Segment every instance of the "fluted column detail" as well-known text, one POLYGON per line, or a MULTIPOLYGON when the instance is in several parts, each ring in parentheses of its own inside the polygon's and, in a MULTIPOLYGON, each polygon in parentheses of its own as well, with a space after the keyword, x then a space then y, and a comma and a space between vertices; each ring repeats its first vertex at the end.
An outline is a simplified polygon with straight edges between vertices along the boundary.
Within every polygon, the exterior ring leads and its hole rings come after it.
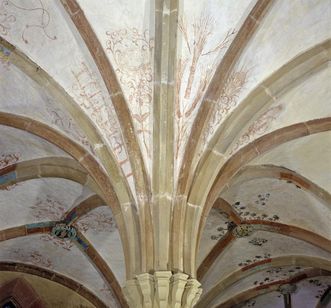
POLYGON ((155 291, 154 303, 154 307, 165 308, 169 307, 168 306, 169 288, 170 277, 171 279, 172 273, 169 271, 159 271, 154 273, 155 291))
POLYGON ((150 308, 154 307, 153 303, 154 297, 154 291, 155 289, 153 276, 147 273, 145 273, 137 276, 137 278, 140 288, 142 295, 142 297, 143 307, 150 308))
POLYGON ((173 274, 169 271, 156 271, 153 275, 146 273, 137 275, 135 279, 127 281, 124 289, 124 293, 128 301, 130 307, 135 308, 139 307, 146 308, 181 308, 179 307, 188 308, 193 307, 197 302, 202 292, 201 285, 196 279, 191 278, 187 275, 183 273, 179 273, 173 274))
POLYGON ((197 293, 199 293, 201 284, 195 279, 189 279, 186 284, 185 289, 182 300, 182 307, 186 308, 193 307, 195 298, 196 298, 197 293))
POLYGON ((188 280, 189 276, 183 273, 177 273, 172 276, 171 286, 171 301, 170 301, 174 308, 180 308, 182 305, 182 296, 184 292, 187 281, 188 280))

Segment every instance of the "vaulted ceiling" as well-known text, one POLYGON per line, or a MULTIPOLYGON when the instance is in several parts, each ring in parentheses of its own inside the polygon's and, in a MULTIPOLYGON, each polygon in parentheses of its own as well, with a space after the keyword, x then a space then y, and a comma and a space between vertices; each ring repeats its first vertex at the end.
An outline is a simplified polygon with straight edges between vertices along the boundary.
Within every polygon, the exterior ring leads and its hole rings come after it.
POLYGON ((331 308, 331 164, 331 0, 288 1, 284 0, 207 0, 197 1, 181 0, 0 0, 0 283, 23 276, 50 306, 70 307, 78 303, 85 307, 126 307, 127 303, 122 290, 127 280, 138 274, 155 270, 183 271, 200 282, 203 291, 196 307, 282 307, 289 297, 294 308, 325 307, 327 297, 331 308), (57 227, 66 225, 75 235, 65 239, 54 234, 57 227), (53 296, 60 291, 63 296, 53 296))

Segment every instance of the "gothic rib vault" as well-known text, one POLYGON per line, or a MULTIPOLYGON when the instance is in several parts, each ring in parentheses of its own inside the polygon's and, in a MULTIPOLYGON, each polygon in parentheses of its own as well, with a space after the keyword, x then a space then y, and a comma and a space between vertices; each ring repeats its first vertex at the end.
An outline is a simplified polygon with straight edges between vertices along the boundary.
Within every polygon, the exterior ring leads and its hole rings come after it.
POLYGON ((0 0, 0 286, 22 276, 50 307, 197 307, 301 307, 331 307, 331 19, 331 0, 288 1, 284 0, 97 0, 0 0))

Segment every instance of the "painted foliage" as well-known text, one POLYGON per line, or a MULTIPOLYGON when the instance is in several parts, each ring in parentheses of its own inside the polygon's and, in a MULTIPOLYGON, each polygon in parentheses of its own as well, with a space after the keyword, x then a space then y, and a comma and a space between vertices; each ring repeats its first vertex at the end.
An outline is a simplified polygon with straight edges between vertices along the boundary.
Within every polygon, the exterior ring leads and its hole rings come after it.
POLYGON ((66 209, 65 206, 54 197, 49 195, 48 195, 44 198, 40 198, 38 197, 34 205, 30 206, 32 216, 38 219, 43 220, 48 219, 54 221, 60 220, 65 212, 66 209))
POLYGON ((237 140, 230 152, 230 155, 234 154, 237 151, 242 147, 252 141, 256 138, 261 136, 262 135, 267 132, 274 120, 276 120, 284 108, 283 105, 278 105, 270 108, 259 116, 248 128, 246 132, 237 140))
POLYGON ((204 144, 206 145, 214 134, 219 126, 229 113, 236 108, 239 102, 239 96, 248 80, 249 74, 250 72, 247 68, 243 67, 237 71, 233 71, 228 78, 221 92, 219 99, 215 102, 211 116, 207 125, 207 128, 204 134, 204 144))
POLYGON ((269 259, 270 257, 271 259, 271 254, 266 252, 265 253, 259 254, 251 258, 248 258, 239 263, 238 264, 239 267, 244 267, 257 262, 269 259))
POLYGON ((265 208, 270 197, 270 193, 266 193, 264 194, 260 194, 258 195, 256 200, 255 201, 255 206, 257 206, 259 210, 259 212, 254 211, 249 209, 249 204, 247 204, 247 205, 240 201, 236 201, 236 202, 232 204, 233 207, 242 218, 246 220, 262 220, 275 221, 279 221, 280 217, 276 214, 272 215, 264 213, 263 212, 263 208, 265 208))
POLYGON ((78 142, 88 149, 91 153, 95 155, 95 152, 93 147, 89 141, 85 134, 84 135, 76 124, 72 117, 71 117, 66 113, 62 110, 50 102, 47 105, 47 111, 51 119, 51 123, 67 134, 74 137, 78 142))
POLYGON ((221 210, 214 210, 224 219, 216 226, 215 226, 213 231, 211 235, 210 234, 210 239, 214 241, 217 240, 221 239, 227 232, 231 223, 230 219, 228 214, 221 210))
POLYGON ((117 228, 115 222, 114 218, 111 212, 112 211, 101 209, 103 208, 100 208, 90 212, 81 218, 76 224, 79 230, 86 232, 90 230, 94 232, 113 232, 117 228))
POLYGON ((29 263, 38 266, 51 269, 53 268, 53 264, 51 260, 47 257, 43 256, 41 253, 36 250, 30 249, 32 250, 27 250, 19 248, 15 248, 17 249, 13 249, 10 253, 11 259, 22 262, 27 263, 29 263))
POLYGON ((212 64, 220 51, 227 48, 235 33, 235 30, 231 29, 227 32, 226 36, 222 39, 214 46, 210 47, 209 45, 211 38, 215 35, 214 31, 215 21, 209 14, 203 13, 190 24, 186 21, 188 18, 183 16, 179 20, 179 30, 186 49, 184 55, 179 56, 177 64, 175 103, 176 119, 176 133, 177 131, 175 154, 176 158, 178 158, 179 153, 187 139, 192 122, 213 73, 212 64), (208 64, 206 65, 205 60, 208 64))
POLYGON ((103 133, 107 140, 125 175, 128 177, 132 176, 131 168, 122 137, 120 127, 114 110, 109 100, 104 95, 96 75, 83 60, 79 68, 71 71, 75 81, 72 87, 77 103, 87 112, 103 133))
POLYGON ((269 269, 265 271, 262 278, 255 280, 253 284, 256 286, 262 286, 262 285, 271 283, 276 281, 288 279, 293 276, 299 273, 302 269, 302 267, 298 266, 294 266, 296 267, 274 267, 269 269))
POLYGON ((9 34, 14 24, 19 20, 26 19, 25 17, 28 17, 29 22, 23 22, 23 26, 21 30, 21 38, 24 43, 29 44, 29 38, 32 31, 41 31, 46 38, 50 40, 55 40, 57 39, 56 35, 50 33, 48 28, 51 20, 51 16, 44 3, 42 0, 28 1, 6 0, 2 0, 0 3, 0 34, 5 36, 9 34))
POLYGON ((71 240, 67 239, 62 239, 49 234, 44 234, 40 236, 40 240, 51 243, 56 246, 65 249, 63 250, 72 251, 70 250, 74 247, 74 243, 71 240))
POLYGON ((304 282, 304 283, 310 287, 314 288, 316 293, 315 292, 315 297, 316 299, 320 299, 322 297, 326 290, 331 288, 331 279, 322 279, 317 278, 315 279, 310 279, 304 282))
POLYGON ((152 57, 154 50, 154 39, 150 37, 150 34, 148 30, 141 32, 136 28, 127 28, 107 32, 108 39, 106 43, 107 49, 111 55, 116 68, 116 72, 122 87, 125 91, 136 129, 137 134, 140 138, 142 145, 142 149, 147 158, 151 159, 151 111, 153 95, 153 72, 152 57))

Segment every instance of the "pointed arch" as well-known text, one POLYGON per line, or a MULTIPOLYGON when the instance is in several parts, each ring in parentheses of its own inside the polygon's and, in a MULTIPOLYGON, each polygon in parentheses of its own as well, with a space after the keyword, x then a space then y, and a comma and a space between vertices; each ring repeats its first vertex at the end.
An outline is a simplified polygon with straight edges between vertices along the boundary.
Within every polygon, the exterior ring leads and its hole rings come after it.
POLYGON ((213 109, 214 104, 218 99, 226 81, 237 60, 249 42, 251 38, 257 29, 260 22, 267 12, 273 2, 272 0, 258 0, 246 18, 217 68, 204 96, 196 118, 194 121, 190 137, 186 146, 183 162, 181 169, 181 177, 179 181, 178 188, 179 192, 187 192, 190 181, 190 177, 193 175, 192 170, 196 168, 192 160, 196 159, 195 155, 199 148, 204 127, 213 109))
POLYGON ((192 185, 190 192, 190 200, 194 199, 195 204, 200 204, 205 197, 211 186, 211 181, 206 181, 206 178, 212 179, 216 176, 218 171, 229 158, 228 153, 229 146, 235 142, 243 132, 247 125, 259 111, 274 102, 270 96, 270 92, 275 96, 291 89, 307 78, 314 72, 326 66, 331 59, 331 40, 328 40, 315 46, 299 55, 287 63, 256 87, 223 122, 217 130, 200 160, 195 172, 196 178, 192 185))
MULTIPOLYGON (((328 239, 311 231, 295 226, 282 223, 267 221, 259 219, 260 220, 243 220, 241 224, 248 225, 252 225, 255 231, 265 231, 284 235, 289 237, 298 239, 313 245, 330 253, 331 253, 331 240, 328 239)), ((235 236, 231 232, 227 232, 216 244, 208 254, 202 262, 198 269, 198 279, 201 280, 207 273, 217 259, 225 250, 229 248, 230 244, 235 240, 235 236)))
POLYGON ((24 273, 32 275, 42 277, 40 278, 46 279, 59 284, 77 293, 88 301, 93 305, 97 305, 97 307, 104 308, 109 307, 102 301, 93 293, 88 289, 69 277, 57 273, 50 270, 33 265, 23 263, 19 262, 0 262, 0 272, 4 271, 24 273))
POLYGON ((258 262, 252 264, 246 268, 242 268, 230 274, 224 278, 220 280, 201 298, 197 307, 208 307, 208 305, 217 295, 224 291, 224 290, 238 281, 253 274, 263 271, 272 267, 295 266, 311 267, 322 270, 329 271, 331 272, 331 261, 322 258, 309 256, 295 255, 289 255, 285 256, 277 257, 258 262))
POLYGON ((127 227, 128 221, 124 220, 122 209, 112 185, 111 180, 96 160, 84 149, 79 145, 62 134, 45 124, 29 118, 2 112, 0 112, 0 125, 4 125, 27 131, 28 132, 42 138, 64 150, 83 166, 88 173, 97 184, 102 197, 111 208, 117 224, 121 238, 126 262, 126 271, 128 276, 133 275, 134 266, 136 266, 136 255, 135 248, 129 245, 128 232, 135 234, 131 222, 131 226, 127 227), (128 262, 132 259, 132 263, 128 262))
POLYGON ((200 215, 195 204, 188 206, 187 200, 198 158, 198 153, 201 149, 202 141, 201 137, 213 109, 214 104, 218 99, 221 91, 235 63, 245 48, 258 27, 260 19, 262 19, 273 2, 272 0, 258 0, 254 7, 249 13, 231 44, 225 54, 222 60, 218 66, 203 98, 195 119, 193 123, 192 129, 186 145, 182 164, 180 170, 177 189, 177 200, 175 200, 173 220, 173 228, 172 240, 175 252, 173 256, 174 267, 181 269, 188 273, 195 275, 194 257, 192 258, 190 245, 184 245, 184 242, 188 243, 192 242, 192 236, 195 232, 194 228, 198 223, 197 219, 200 215), (186 264, 184 269, 182 255, 184 254, 185 264, 186 264), (186 223, 190 220, 190 224, 186 223), (184 240, 184 233, 186 237, 184 240))
POLYGON ((216 151, 220 153, 226 153, 228 148, 239 136, 258 112, 262 109, 274 102, 271 96, 277 97, 292 89, 318 71, 327 66, 331 59, 331 38, 302 52, 282 66, 259 84, 243 100, 221 124, 218 128, 208 146, 201 160, 201 165, 207 158, 206 156, 212 151, 216 151), (240 123, 240 125, 232 125, 235 123, 240 123))
POLYGON ((263 165, 248 165, 242 168, 230 181, 221 193, 225 191, 230 187, 235 184, 239 184, 248 181, 259 178, 270 178, 274 179, 285 180, 295 184, 309 193, 313 196, 318 199, 331 209, 331 194, 307 178, 300 174, 294 171, 284 167, 270 164, 265 164, 263 165))
MULTIPOLYGON (((75 102, 57 82, 44 70, 30 59, 21 51, 5 39, 0 34, 0 44, 10 51, 9 60, 12 63, 43 88, 47 90, 50 94, 58 103, 63 105, 77 122, 84 132, 92 144, 99 145, 94 149, 103 166, 97 167, 97 170, 104 167, 112 181, 113 186, 121 206, 127 209, 120 214, 125 216, 125 220, 121 218, 123 227, 130 233, 130 237, 135 238, 137 233, 137 227, 139 223, 137 216, 132 207, 135 203, 135 201, 126 178, 104 139, 100 135, 90 118, 81 110, 75 102)), ((126 261, 127 266, 126 270, 128 277, 132 277, 139 270, 140 264, 140 251, 141 245, 132 242, 129 244, 128 240, 122 242, 125 250, 130 254, 135 262, 128 264, 126 261)))
POLYGON ((118 81, 114 70, 102 46, 84 13, 80 6, 76 0, 61 0, 62 4, 69 15, 72 21, 85 43, 102 77, 113 103, 122 131, 132 168, 138 199, 138 210, 141 214, 139 221, 140 230, 141 260, 141 271, 145 272, 153 268, 153 232, 151 212, 149 206, 151 195, 150 185, 146 171, 145 165, 140 147, 136 136, 133 122, 128 105, 125 99, 124 94, 118 81))
MULTIPOLYGON (((99 274, 103 276, 114 292, 116 298, 121 305, 121 307, 127 308, 128 306, 123 294, 122 289, 111 269, 94 247, 86 238, 82 233, 77 230, 76 240, 73 240, 76 245, 80 248, 80 251, 88 257, 90 263, 98 270, 99 274)), ((52 227, 59 223, 55 221, 47 221, 43 222, 28 224, 7 229, 0 231, 0 242, 21 237, 26 237, 33 234, 50 234, 52 227)), ((1 272, 1 265, 0 270, 1 272)))
POLYGON ((288 284, 294 284, 298 283, 303 280, 316 277, 323 276, 331 276, 331 272, 329 271, 313 268, 315 269, 310 269, 303 271, 296 275, 287 279, 278 280, 271 283, 265 284, 261 286, 255 287, 235 295, 215 307, 218 308, 230 308, 237 304, 244 302, 257 296, 263 295, 278 290, 281 285, 288 284))
POLYGON ((111 151, 108 147, 106 142, 99 133, 97 129, 91 120, 61 86, 45 71, 36 63, 35 63, 21 51, 0 35, 0 44, 10 51, 9 61, 43 88, 47 90, 50 95, 69 112, 76 122, 84 132, 92 144, 96 144, 99 146, 94 149, 107 172, 114 179, 113 184, 121 203, 134 202, 127 181, 111 151))
MULTIPOLYGON (((299 123, 276 130, 257 139, 241 149, 230 158, 227 161, 219 171, 209 191, 207 198, 198 204, 204 204, 200 217, 200 225, 196 235, 199 242, 201 237, 202 231, 211 208, 220 193, 233 176, 235 176, 239 170, 253 159, 262 154, 286 142, 299 138, 331 130, 331 117, 319 119, 299 123)), ((196 248, 197 241, 191 245, 196 248)))

